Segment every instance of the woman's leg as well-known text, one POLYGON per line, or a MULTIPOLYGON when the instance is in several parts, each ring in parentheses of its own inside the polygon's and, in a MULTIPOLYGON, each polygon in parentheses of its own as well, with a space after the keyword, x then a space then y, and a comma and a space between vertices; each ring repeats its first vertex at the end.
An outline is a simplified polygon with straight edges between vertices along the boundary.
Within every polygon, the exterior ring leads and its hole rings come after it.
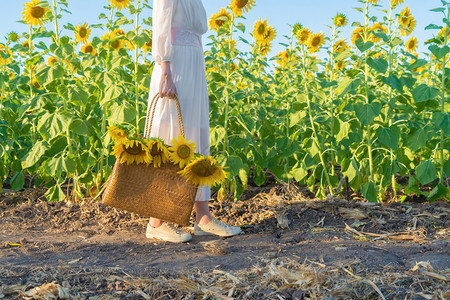
POLYGON ((201 225, 205 225, 211 221, 213 217, 212 216, 209 210, 209 208, 208 201, 195 201, 194 208, 195 206, 196 218, 196 222, 201 225))
POLYGON ((154 227, 155 228, 159 227, 160 226, 165 222, 159 219, 154 218, 150 218, 149 222, 150 226, 154 227))

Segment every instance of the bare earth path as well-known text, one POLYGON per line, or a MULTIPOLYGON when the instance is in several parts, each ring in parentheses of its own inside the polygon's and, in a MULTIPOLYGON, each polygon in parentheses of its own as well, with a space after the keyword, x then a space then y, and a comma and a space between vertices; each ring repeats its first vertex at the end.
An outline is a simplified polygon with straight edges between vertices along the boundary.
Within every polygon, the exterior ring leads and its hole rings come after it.
POLYGON ((215 237, 195 237, 187 244, 174 244, 145 239, 145 228, 147 219, 110 208, 89 199, 82 203, 63 202, 49 203, 43 200, 41 191, 31 189, 18 193, 5 193, 0 196, 0 298, 12 299, 32 296, 45 298, 44 293, 75 299, 168 299, 177 298, 190 299, 193 295, 213 299, 290 299, 317 298, 378 299, 444 299, 450 296, 448 285, 450 270, 448 203, 440 202, 432 204, 396 204, 384 205, 336 199, 332 201, 310 201, 305 199, 300 191, 291 191, 277 185, 239 202, 228 201, 211 203, 215 216, 222 221, 242 226, 244 234, 226 239, 215 237))

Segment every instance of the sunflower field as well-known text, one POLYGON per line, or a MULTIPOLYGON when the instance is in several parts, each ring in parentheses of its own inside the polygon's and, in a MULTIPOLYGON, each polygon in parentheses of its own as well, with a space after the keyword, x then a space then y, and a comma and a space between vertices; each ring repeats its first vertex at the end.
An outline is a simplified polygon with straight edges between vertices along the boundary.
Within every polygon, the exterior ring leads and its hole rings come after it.
MULTIPOLYGON (((208 37, 208 48, 205 53, 206 71, 210 96, 210 130, 211 152, 228 173, 228 181, 219 187, 219 198, 230 194, 237 198, 244 192, 249 181, 259 186, 265 184, 268 172, 280 182, 304 184, 320 199, 340 194, 343 183, 370 201, 403 200, 410 194, 432 200, 449 199, 450 102, 448 96, 450 88, 450 5, 442 0, 442 6, 433 10, 443 23, 430 24, 425 29, 434 31, 434 37, 425 42, 428 52, 419 56, 416 52, 418 43, 414 35, 416 20, 403 0, 389 0, 385 8, 376 0, 358 0, 358 9, 364 22, 352 22, 340 12, 330 21, 331 33, 311 32, 306 25, 295 24, 282 52, 274 57, 269 56, 276 33, 269 20, 257 19, 252 29, 242 25, 243 16, 256 5, 254 0, 232 0, 229 5, 210 17, 209 24, 214 33, 208 37), (343 26, 354 26, 352 36, 342 36, 343 26), (382 11, 384 17, 378 18, 372 14, 374 9, 382 11), (250 50, 244 51, 237 47, 243 44, 250 50)), ((36 186, 48 188, 46 198, 52 201, 98 195, 115 162, 108 127, 114 124, 125 124, 139 132, 143 132, 151 74, 154 63, 151 55, 152 19, 142 17, 151 15, 151 2, 146 0, 105 0, 105 11, 99 14, 99 24, 64 24, 64 15, 70 12, 68 0, 31 0, 24 7, 22 21, 28 25, 29 31, 21 34, 10 32, 0 46, 0 189, 5 183, 15 190, 36 186), (92 36, 93 28, 104 31, 103 36, 92 36)))

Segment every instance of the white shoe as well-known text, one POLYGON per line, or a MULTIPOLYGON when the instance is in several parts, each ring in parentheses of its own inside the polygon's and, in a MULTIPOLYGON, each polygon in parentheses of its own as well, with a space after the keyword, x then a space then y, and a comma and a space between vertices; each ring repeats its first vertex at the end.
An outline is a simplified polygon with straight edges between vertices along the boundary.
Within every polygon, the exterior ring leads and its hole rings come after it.
POLYGON ((195 221, 194 228, 194 234, 197 235, 201 236, 206 235, 216 235, 220 236, 225 237, 233 236, 241 233, 242 231, 240 227, 236 227, 225 224, 221 222, 214 218, 207 224, 205 225, 200 225, 196 222, 195 221))
POLYGON ((177 243, 187 242, 187 241, 191 240, 191 235, 177 228, 172 224, 165 222, 162 225, 156 228, 151 226, 150 224, 147 225, 146 236, 148 238, 153 238, 161 240, 166 241, 177 243))

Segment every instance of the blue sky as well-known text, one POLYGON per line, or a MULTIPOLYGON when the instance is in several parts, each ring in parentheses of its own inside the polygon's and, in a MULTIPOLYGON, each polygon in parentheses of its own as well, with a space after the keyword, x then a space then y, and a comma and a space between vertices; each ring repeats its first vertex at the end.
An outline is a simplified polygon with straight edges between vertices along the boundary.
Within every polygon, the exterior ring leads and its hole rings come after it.
MULTIPOLYGON (((249 39, 254 22, 260 18, 267 19, 269 24, 274 26, 277 31, 277 36, 270 55, 275 55, 284 47, 278 44, 287 40, 282 36, 290 34, 290 25, 298 22, 315 32, 324 32, 326 36, 331 36, 331 29, 326 26, 332 25, 332 18, 339 12, 344 13, 350 20, 349 24, 344 27, 341 36, 349 41, 353 27, 350 25, 354 22, 363 22, 363 16, 353 8, 363 6, 356 0, 280 0, 276 1, 262 0, 256 0, 256 5, 247 13, 242 21, 247 27, 244 38, 249 39)), ((396 9, 397 13, 407 5, 416 19, 417 23, 413 36, 418 37, 420 47, 418 51, 428 51, 422 42, 434 35, 435 31, 423 29, 430 23, 435 23, 442 26, 442 14, 428 11, 441 5, 441 0, 406 0, 396 9)), ((100 23, 97 16, 104 11, 103 6, 107 4, 108 0, 68 0, 71 14, 64 13, 64 18, 60 22, 76 25, 83 22, 91 24, 100 23)), ((26 0, 2 0, 2 9, 0 13, 0 42, 4 42, 4 36, 12 30, 21 33, 28 30, 25 25, 17 22, 21 17, 21 13, 26 0)), ((220 9, 227 6, 232 0, 202 0, 209 17, 220 9)), ((379 0, 384 9, 388 9, 389 0, 379 0)), ((373 14, 380 16, 379 8, 373 8, 373 14)), ((146 10, 147 17, 151 14, 151 10, 146 10)), ((95 35, 101 35, 102 31, 96 31, 95 35)), ((203 41, 205 44, 209 41, 204 37, 203 41)), ((67 31, 62 34, 74 35, 67 31)), ((154 1, 149 1, 150 6, 154 1)), ((212 33, 208 32, 206 36, 212 33)))

